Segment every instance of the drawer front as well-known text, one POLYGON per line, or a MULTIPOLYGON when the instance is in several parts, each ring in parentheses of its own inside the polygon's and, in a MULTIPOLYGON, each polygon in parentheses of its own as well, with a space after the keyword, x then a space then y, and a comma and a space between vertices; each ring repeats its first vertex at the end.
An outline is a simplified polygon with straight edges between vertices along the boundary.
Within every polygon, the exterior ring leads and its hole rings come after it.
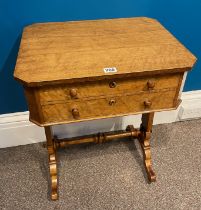
POLYGON ((122 95, 131 93, 133 94, 142 91, 148 92, 158 90, 162 90, 164 89, 169 90, 177 88, 180 80, 181 74, 171 74, 171 75, 147 77, 139 78, 130 78, 114 79, 101 81, 91 82, 87 82, 63 85, 47 86, 39 88, 37 92, 39 96, 40 102, 43 105, 53 101, 56 102, 72 100, 81 99, 92 98, 90 99, 98 98, 102 96, 106 96, 122 94, 122 95))
POLYGON ((45 124, 58 123, 63 123, 80 121, 101 118, 132 114, 133 113, 142 113, 148 111, 153 111, 166 109, 170 109, 175 107, 174 102, 176 90, 172 90, 168 91, 161 91, 149 93, 137 94, 133 94, 121 96, 101 97, 98 99, 79 100, 69 101, 65 103, 50 103, 42 106, 42 112, 44 121, 45 124))

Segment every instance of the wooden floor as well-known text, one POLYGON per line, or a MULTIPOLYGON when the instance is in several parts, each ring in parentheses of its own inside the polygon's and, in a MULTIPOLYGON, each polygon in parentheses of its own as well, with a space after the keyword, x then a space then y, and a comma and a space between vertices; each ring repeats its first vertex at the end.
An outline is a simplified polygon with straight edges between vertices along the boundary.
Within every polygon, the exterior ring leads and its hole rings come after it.
POLYGON ((157 181, 149 185, 147 182, 141 155, 140 146, 138 142, 126 141, 121 141, 106 143, 102 145, 80 145, 65 149, 59 150, 59 201, 50 201, 47 192, 48 181, 46 176, 48 171, 47 156, 46 149, 42 147, 42 144, 35 144, 10 148, 0 149, 0 169, 1 173, 0 190, 0 209, 16 210, 20 209, 57 209, 84 210, 89 209, 93 210, 112 209, 173 209, 177 210, 182 209, 201 209, 201 166, 200 162, 201 158, 201 120, 195 120, 154 126, 152 138, 152 149, 153 167, 157 175, 157 181))

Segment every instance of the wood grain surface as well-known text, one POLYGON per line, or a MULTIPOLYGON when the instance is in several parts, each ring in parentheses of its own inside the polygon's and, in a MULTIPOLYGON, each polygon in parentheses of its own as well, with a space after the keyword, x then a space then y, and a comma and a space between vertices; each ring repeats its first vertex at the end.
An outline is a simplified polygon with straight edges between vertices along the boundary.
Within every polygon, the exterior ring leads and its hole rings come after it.
POLYGON ((18 80, 23 83, 30 113, 30 121, 40 126, 44 126, 47 142, 47 148, 49 156, 49 167, 51 186, 51 200, 58 200, 56 149, 69 144, 92 142, 102 143, 120 137, 134 137, 139 139, 144 157, 144 162, 149 181, 156 181, 156 176, 152 168, 150 148, 150 141, 154 112, 166 110, 176 109, 181 101, 178 97, 182 82, 184 72, 190 70, 196 61, 195 57, 157 21, 149 18, 143 17, 139 18, 127 18, 89 21, 75 21, 59 23, 50 23, 34 24, 25 28, 23 33, 14 76, 18 80), (142 114, 142 123, 139 131, 130 124, 125 131, 119 131, 113 134, 103 133, 96 136, 87 136, 68 141, 60 140, 53 136, 50 126, 61 124, 121 116, 132 114, 142 114), (114 72, 105 73, 104 68, 113 68, 114 72))
POLYGON ((144 17, 140 18, 126 18, 88 21, 75 21, 59 23, 48 23, 34 24, 25 28, 22 37, 19 53, 15 70, 14 77, 18 80, 29 86, 39 86, 46 84, 103 79, 115 76, 121 77, 123 75, 145 75, 149 73, 165 73, 190 70, 196 60, 194 56, 156 20, 144 17), (107 74, 102 70, 108 67, 116 67, 117 72, 107 74))
POLYGON ((42 106, 42 110, 44 118, 45 123, 59 122, 68 121, 73 121, 87 119, 96 118, 104 116, 112 116, 130 114, 137 112, 139 112, 169 108, 173 108, 174 106, 173 101, 176 91, 162 91, 149 94, 150 93, 144 94, 137 94, 121 96, 113 96, 90 100, 67 102, 69 103, 59 103, 46 105, 42 106), (79 112, 79 117, 74 117, 72 110, 76 108, 79 112), (150 107, 145 107, 145 101, 149 100, 152 103, 150 107), (115 100, 114 105, 110 105, 110 100, 115 100))
POLYGON ((96 99, 86 99, 70 101, 66 101, 54 102, 47 104, 41 105, 40 109, 37 110, 37 107, 31 107, 30 113, 34 109, 38 114, 35 115, 30 115, 30 120, 35 123, 41 126, 44 126, 56 124, 61 124, 89 120, 105 118, 127 115, 131 114, 144 113, 155 111, 160 111, 174 109, 178 106, 178 98, 175 102, 176 89, 168 90, 164 90, 156 91, 150 93, 148 92, 140 92, 135 94, 121 95, 115 95, 108 97, 100 97, 96 99), (73 110, 75 109, 78 111, 78 115, 74 116, 73 110), (147 101, 151 103, 150 106, 146 106, 147 101), (39 114, 43 116, 40 118, 36 116, 39 114), (111 103, 112 100, 115 103, 111 103))
POLYGON ((60 101, 75 100, 91 98, 95 98, 104 97, 112 95, 121 95, 138 93, 142 91, 153 91, 157 90, 158 91, 164 89, 169 90, 177 88, 179 81, 181 77, 181 73, 174 73, 176 74, 162 75, 153 75, 150 77, 141 77, 137 78, 135 77, 116 79, 110 79, 101 81, 85 82, 76 83, 70 84, 66 84, 60 85, 61 84, 52 85, 48 85, 37 88, 36 91, 39 96, 40 102, 42 104, 46 104, 54 102, 55 103, 60 101), (149 82, 152 82, 153 87, 149 89, 149 82), (71 96, 71 92, 73 89, 75 96, 71 96), (115 87, 110 86, 114 83, 115 87))
POLYGON ((160 111, 170 109, 175 109, 178 105, 178 93, 180 89, 183 73, 173 73, 175 74, 159 75, 153 75, 150 77, 141 77, 137 78, 133 77, 129 78, 116 79, 90 82, 58 85, 60 84, 42 86, 40 87, 25 87, 25 91, 30 112, 30 120, 38 125, 45 126, 53 124, 60 124, 88 120, 111 117, 126 115, 137 113, 142 113, 152 111, 160 111), (76 91, 76 97, 71 97, 71 90, 76 91), (114 83, 116 86, 109 86, 114 83))

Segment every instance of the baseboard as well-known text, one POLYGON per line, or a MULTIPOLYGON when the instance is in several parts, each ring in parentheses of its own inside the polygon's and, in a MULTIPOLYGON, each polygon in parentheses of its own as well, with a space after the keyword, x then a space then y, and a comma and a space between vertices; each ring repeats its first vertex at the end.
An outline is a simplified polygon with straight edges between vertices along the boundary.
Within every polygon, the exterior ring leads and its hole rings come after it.
MULTIPOLYGON (((29 111, 26 112, 12 113, 0 115, 0 148, 22 145, 40 142, 45 141, 44 129, 35 125, 29 121, 29 111)), ((129 124, 134 124, 135 128, 140 125, 141 115, 133 115, 131 116, 121 117, 84 122, 78 123, 74 127, 75 123, 66 125, 54 126, 53 129, 55 134, 59 137, 71 137, 80 135, 84 135, 92 133, 108 131, 123 129, 129 124)), ((197 118, 201 118, 201 89, 196 91, 191 91, 182 93, 182 102, 177 110, 156 113, 154 120, 154 124, 172 123, 173 122, 191 119, 197 118)))
POLYGON ((201 118, 201 90, 196 90, 198 91, 194 91, 184 92, 182 96, 182 105, 179 110, 178 117, 180 121, 183 120, 185 120, 197 118, 201 118))

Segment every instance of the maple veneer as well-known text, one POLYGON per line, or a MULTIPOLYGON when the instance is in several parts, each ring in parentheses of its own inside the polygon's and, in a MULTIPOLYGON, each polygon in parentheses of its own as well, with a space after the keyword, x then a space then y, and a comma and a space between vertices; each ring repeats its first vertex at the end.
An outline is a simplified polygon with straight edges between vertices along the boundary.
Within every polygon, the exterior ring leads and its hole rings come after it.
POLYGON ((153 122, 154 112, 166 110, 176 109, 181 101, 180 96, 187 71, 191 70, 196 60, 195 56, 190 53, 184 46, 155 19, 142 17, 138 18, 127 18, 96 20, 44 23, 34 24, 24 28, 14 75, 15 79, 19 81, 24 87, 30 113, 30 120, 40 126, 44 126, 47 139, 52 192, 51 197, 54 201, 58 198, 57 189, 57 178, 56 149, 67 145, 91 142, 100 143, 117 138, 129 137, 138 139, 142 147, 147 174, 150 181, 155 181, 155 174, 152 169, 150 151, 150 136, 153 122), (142 123, 140 129, 135 129, 130 124, 125 131, 118 131, 69 139, 58 139, 53 137, 51 130, 52 125, 62 124, 134 114, 142 114, 142 123))

